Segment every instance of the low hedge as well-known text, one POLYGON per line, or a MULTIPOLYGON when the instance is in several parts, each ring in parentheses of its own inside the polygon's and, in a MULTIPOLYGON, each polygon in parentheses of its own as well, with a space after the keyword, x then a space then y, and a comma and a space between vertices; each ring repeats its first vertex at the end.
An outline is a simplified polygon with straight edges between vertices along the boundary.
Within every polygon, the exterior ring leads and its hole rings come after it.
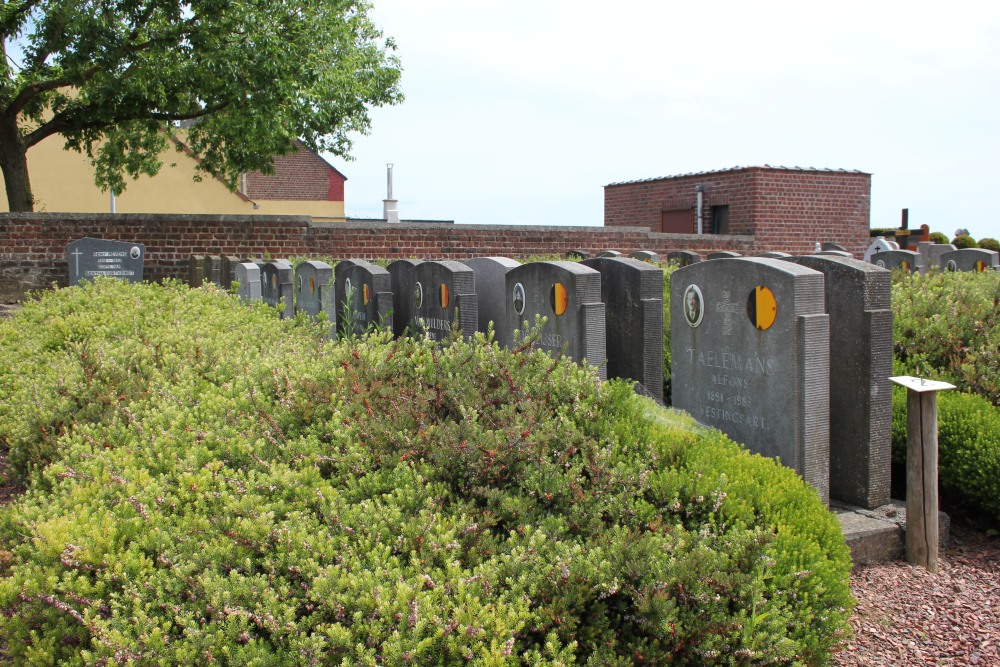
POLYGON ((18 664, 478 664, 482 665, 819 664, 848 628, 850 560, 836 521, 794 472, 743 451, 720 434, 635 396, 624 382, 598 383, 592 371, 532 350, 531 339, 512 353, 478 338, 474 343, 378 338, 331 343, 319 326, 277 320, 267 307, 245 308, 217 290, 99 283, 55 292, 0 327, 3 359, 16 367, 2 376, 0 395, 14 424, 2 437, 31 485, 28 493, 0 512, 0 636, 18 664), (51 363, 61 369, 25 384, 17 373, 51 363), (20 359, 8 349, 23 338, 20 359))
MULTIPOLYGON (((1000 409, 981 397, 967 393, 948 391, 937 394, 939 470, 939 485, 1000 520, 1000 409)), ((893 390, 893 460, 905 464, 907 451, 907 408, 906 389, 896 386, 893 390)))

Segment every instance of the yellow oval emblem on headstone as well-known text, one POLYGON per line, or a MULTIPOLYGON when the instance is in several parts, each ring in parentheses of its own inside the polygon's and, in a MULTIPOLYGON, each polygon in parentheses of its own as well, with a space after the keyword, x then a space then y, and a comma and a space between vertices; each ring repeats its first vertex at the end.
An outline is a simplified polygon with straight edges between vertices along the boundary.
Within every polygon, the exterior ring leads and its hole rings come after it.
POLYGON ((758 286, 748 295, 747 306, 747 313, 751 322, 757 329, 766 330, 772 326, 776 318, 777 312, 777 303, 772 291, 768 288, 764 286, 758 286))
POLYGON ((985 262, 981 260, 980 260, 976 262, 976 271, 979 272, 985 272, 986 268, 985 262))
POLYGON ((362 289, 363 305, 367 306, 369 302, 370 298, 370 289, 368 284, 364 284, 362 289))
POLYGON ((440 289, 440 301, 442 309, 447 309, 449 302, 449 290, 447 284, 441 284, 440 289))
POLYGON ((310 276, 309 281, 309 286, 310 294, 315 294, 315 276, 310 276))
POLYGON ((905 260, 901 260, 900 266, 905 270, 903 271, 909 271, 910 269, 909 263, 905 260))
POLYGON ((558 316, 560 316, 565 313, 568 305, 568 297, 566 289, 562 283, 556 282, 553 286, 550 296, 554 313, 558 316))

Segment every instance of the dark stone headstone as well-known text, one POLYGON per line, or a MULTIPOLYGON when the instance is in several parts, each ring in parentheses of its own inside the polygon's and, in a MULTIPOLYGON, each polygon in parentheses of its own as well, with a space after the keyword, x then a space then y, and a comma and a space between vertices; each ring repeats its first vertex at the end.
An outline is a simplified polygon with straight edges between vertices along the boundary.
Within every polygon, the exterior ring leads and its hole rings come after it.
POLYGON ((139 243, 115 241, 87 237, 68 243, 66 248, 70 286, 76 285, 83 280, 91 280, 98 276, 111 277, 130 282, 141 282, 143 277, 143 262, 145 255, 144 245, 139 243))
POLYGON ((256 263, 250 262, 238 263, 234 266, 235 275, 235 280, 239 285, 237 292, 238 296, 243 300, 249 302, 260 301, 262 297, 261 292, 261 285, 260 268, 256 263))
POLYGON ((891 382, 893 349, 892 345, 891 272, 864 261, 821 253, 816 255, 790 258, 792 262, 824 273, 826 311, 834 325, 830 329, 830 494, 832 498, 870 509, 890 502, 890 480, 892 413, 891 382))
POLYGON ((205 279, 204 269, 205 255, 193 254, 189 256, 188 271, 188 283, 191 288, 201 287, 205 279))
POLYGON ((777 251, 767 251, 756 256, 763 258, 784 259, 792 256, 788 253, 777 251))
POLYGON ((221 269, 221 283, 223 288, 228 290, 231 286, 233 281, 237 280, 236 275, 236 267, 240 262, 239 257, 226 255, 222 256, 221 269))
POLYGON ((455 322, 465 339, 470 339, 478 329, 478 306, 475 288, 475 274, 471 268, 457 261, 443 260, 439 261, 425 261, 415 267, 412 274, 412 284, 409 290, 411 297, 411 322, 414 330, 436 340, 443 340, 448 336, 455 322))
POLYGON ((711 260, 731 258, 737 258, 742 256, 741 254, 733 251, 714 251, 716 252, 709 253, 706 257, 707 260, 711 260))
POLYGON ((631 258, 646 262, 655 263, 659 263, 659 256, 656 252, 644 250, 638 250, 630 254, 631 258))
POLYGON ((504 322, 508 302, 505 277, 508 271, 521 265, 521 263, 509 258, 501 257, 480 257, 466 260, 463 263, 472 268, 475 274, 475 283, 477 294, 478 322, 478 330, 485 333, 492 322, 494 327, 495 338, 498 344, 504 347, 510 347, 512 342, 507 335, 507 331, 498 325, 504 322))
POLYGON ((853 259, 853 255, 849 252, 837 250, 822 250, 814 255, 820 255, 837 256, 846 258, 853 259))
POLYGON ((691 251, 682 251, 673 251, 667 254, 667 261, 678 264, 682 267, 702 261, 702 257, 699 253, 691 251))
POLYGON ((220 256, 216 255, 206 255, 204 258, 203 278, 217 286, 222 286, 222 260, 220 256))
POLYGON ((564 255, 566 259, 574 260, 578 260, 589 259, 591 256, 591 254, 582 250, 574 249, 567 251, 564 255))
POLYGON ((393 307, 392 278, 387 269, 360 259, 338 261, 335 270, 336 307, 338 318, 338 333, 349 336, 358 336, 375 327, 390 327, 393 307))
POLYGON ((824 309, 824 281, 822 273, 783 260, 755 258, 732 258, 699 263, 676 270, 670 278, 671 328, 672 406, 689 411, 700 422, 718 428, 755 453, 778 458, 816 488, 825 503, 829 498, 829 318, 824 309))
POLYGON ((283 259, 276 259, 265 263, 262 270, 262 300, 269 305, 281 308, 282 318, 290 318, 294 316, 294 303, 293 270, 291 263, 283 259))
POLYGON ((979 272, 1000 270, 1000 253, 991 250, 978 248, 967 248, 955 250, 941 254, 938 261, 941 268, 950 271, 972 271, 979 272))
POLYGON ((615 250, 606 250, 597 254, 596 257, 603 258, 614 257, 618 257, 622 256, 622 252, 615 250))
POLYGON ((333 277, 334 273, 333 268, 326 262, 311 260, 300 263, 295 269, 294 283, 295 295, 295 313, 302 312, 311 317, 316 317, 321 313, 326 313, 330 324, 336 324, 336 309, 334 295, 333 277))
POLYGON ((605 325, 607 365, 607 376, 633 380, 638 383, 643 393, 663 403, 663 305, 664 283, 662 270, 643 261, 629 258, 594 258, 581 263, 601 273, 601 297, 605 307, 605 325))
POLYGON ((408 327, 412 327, 413 285, 414 287, 413 274, 414 269, 422 260, 402 259, 391 262, 386 267, 391 279, 391 291, 393 295, 392 318, 394 336, 398 337, 404 335, 408 327))
POLYGON ((601 299, 601 274, 592 268, 574 262, 557 261, 553 262, 532 262, 510 270, 506 275, 508 305, 504 327, 513 340, 514 329, 523 333, 535 323, 536 315, 547 319, 537 346, 551 353, 563 353, 574 361, 588 363, 597 367, 599 378, 606 379, 607 369, 605 363, 605 307, 601 299))
POLYGON ((917 252, 905 250, 888 250, 874 253, 871 257, 870 262, 882 268, 891 270, 901 268, 907 271, 914 272, 920 271, 923 267, 923 257, 917 252))

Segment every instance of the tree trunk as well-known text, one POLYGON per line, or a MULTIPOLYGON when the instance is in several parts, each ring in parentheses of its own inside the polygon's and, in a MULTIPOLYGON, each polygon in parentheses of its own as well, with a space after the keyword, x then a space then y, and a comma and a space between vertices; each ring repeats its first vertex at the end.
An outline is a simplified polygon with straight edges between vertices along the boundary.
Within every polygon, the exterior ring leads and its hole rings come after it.
POLYGON ((32 195, 25 150, 22 145, 15 120, 0 114, 0 165, 5 183, 9 212, 29 212, 33 211, 34 200, 32 195))

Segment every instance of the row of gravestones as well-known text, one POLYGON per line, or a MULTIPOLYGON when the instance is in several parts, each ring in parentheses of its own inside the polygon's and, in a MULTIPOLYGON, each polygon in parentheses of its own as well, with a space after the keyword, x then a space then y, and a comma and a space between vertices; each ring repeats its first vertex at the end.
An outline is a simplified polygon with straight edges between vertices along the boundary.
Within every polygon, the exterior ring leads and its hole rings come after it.
POLYGON ((548 352, 564 354, 575 361, 593 364, 601 378, 616 377, 634 380, 643 393, 663 402, 663 270, 638 259, 611 256, 597 257, 577 263, 564 261, 522 263, 503 257, 480 257, 463 262, 398 260, 384 268, 359 259, 343 260, 333 267, 322 261, 303 261, 295 267, 285 259, 242 262, 232 257, 191 255, 188 280, 193 287, 209 281, 226 288, 237 282, 237 293, 248 301, 259 300, 282 309, 283 316, 326 314, 339 335, 358 335, 373 325, 391 329, 396 336, 414 332, 440 341, 456 327, 465 338, 492 329, 498 344, 510 348, 519 344, 518 334, 539 317, 546 318, 535 344, 548 352))
POLYGON ((891 426, 892 315, 890 310, 891 272, 874 264, 835 254, 779 258, 732 258, 694 264, 677 270, 670 276, 672 404, 693 414, 701 422, 718 428, 753 452, 779 459, 813 485, 825 502, 832 498, 870 509, 889 502, 890 482, 891 426))
POLYGON ((1000 271, 1000 252, 981 248, 971 248, 957 249, 953 244, 937 244, 930 242, 920 242, 917 251, 900 249, 899 245, 882 237, 877 237, 865 252, 865 260, 887 269, 901 269, 905 271, 924 273, 931 267, 953 272, 960 271, 977 272, 1000 271))

